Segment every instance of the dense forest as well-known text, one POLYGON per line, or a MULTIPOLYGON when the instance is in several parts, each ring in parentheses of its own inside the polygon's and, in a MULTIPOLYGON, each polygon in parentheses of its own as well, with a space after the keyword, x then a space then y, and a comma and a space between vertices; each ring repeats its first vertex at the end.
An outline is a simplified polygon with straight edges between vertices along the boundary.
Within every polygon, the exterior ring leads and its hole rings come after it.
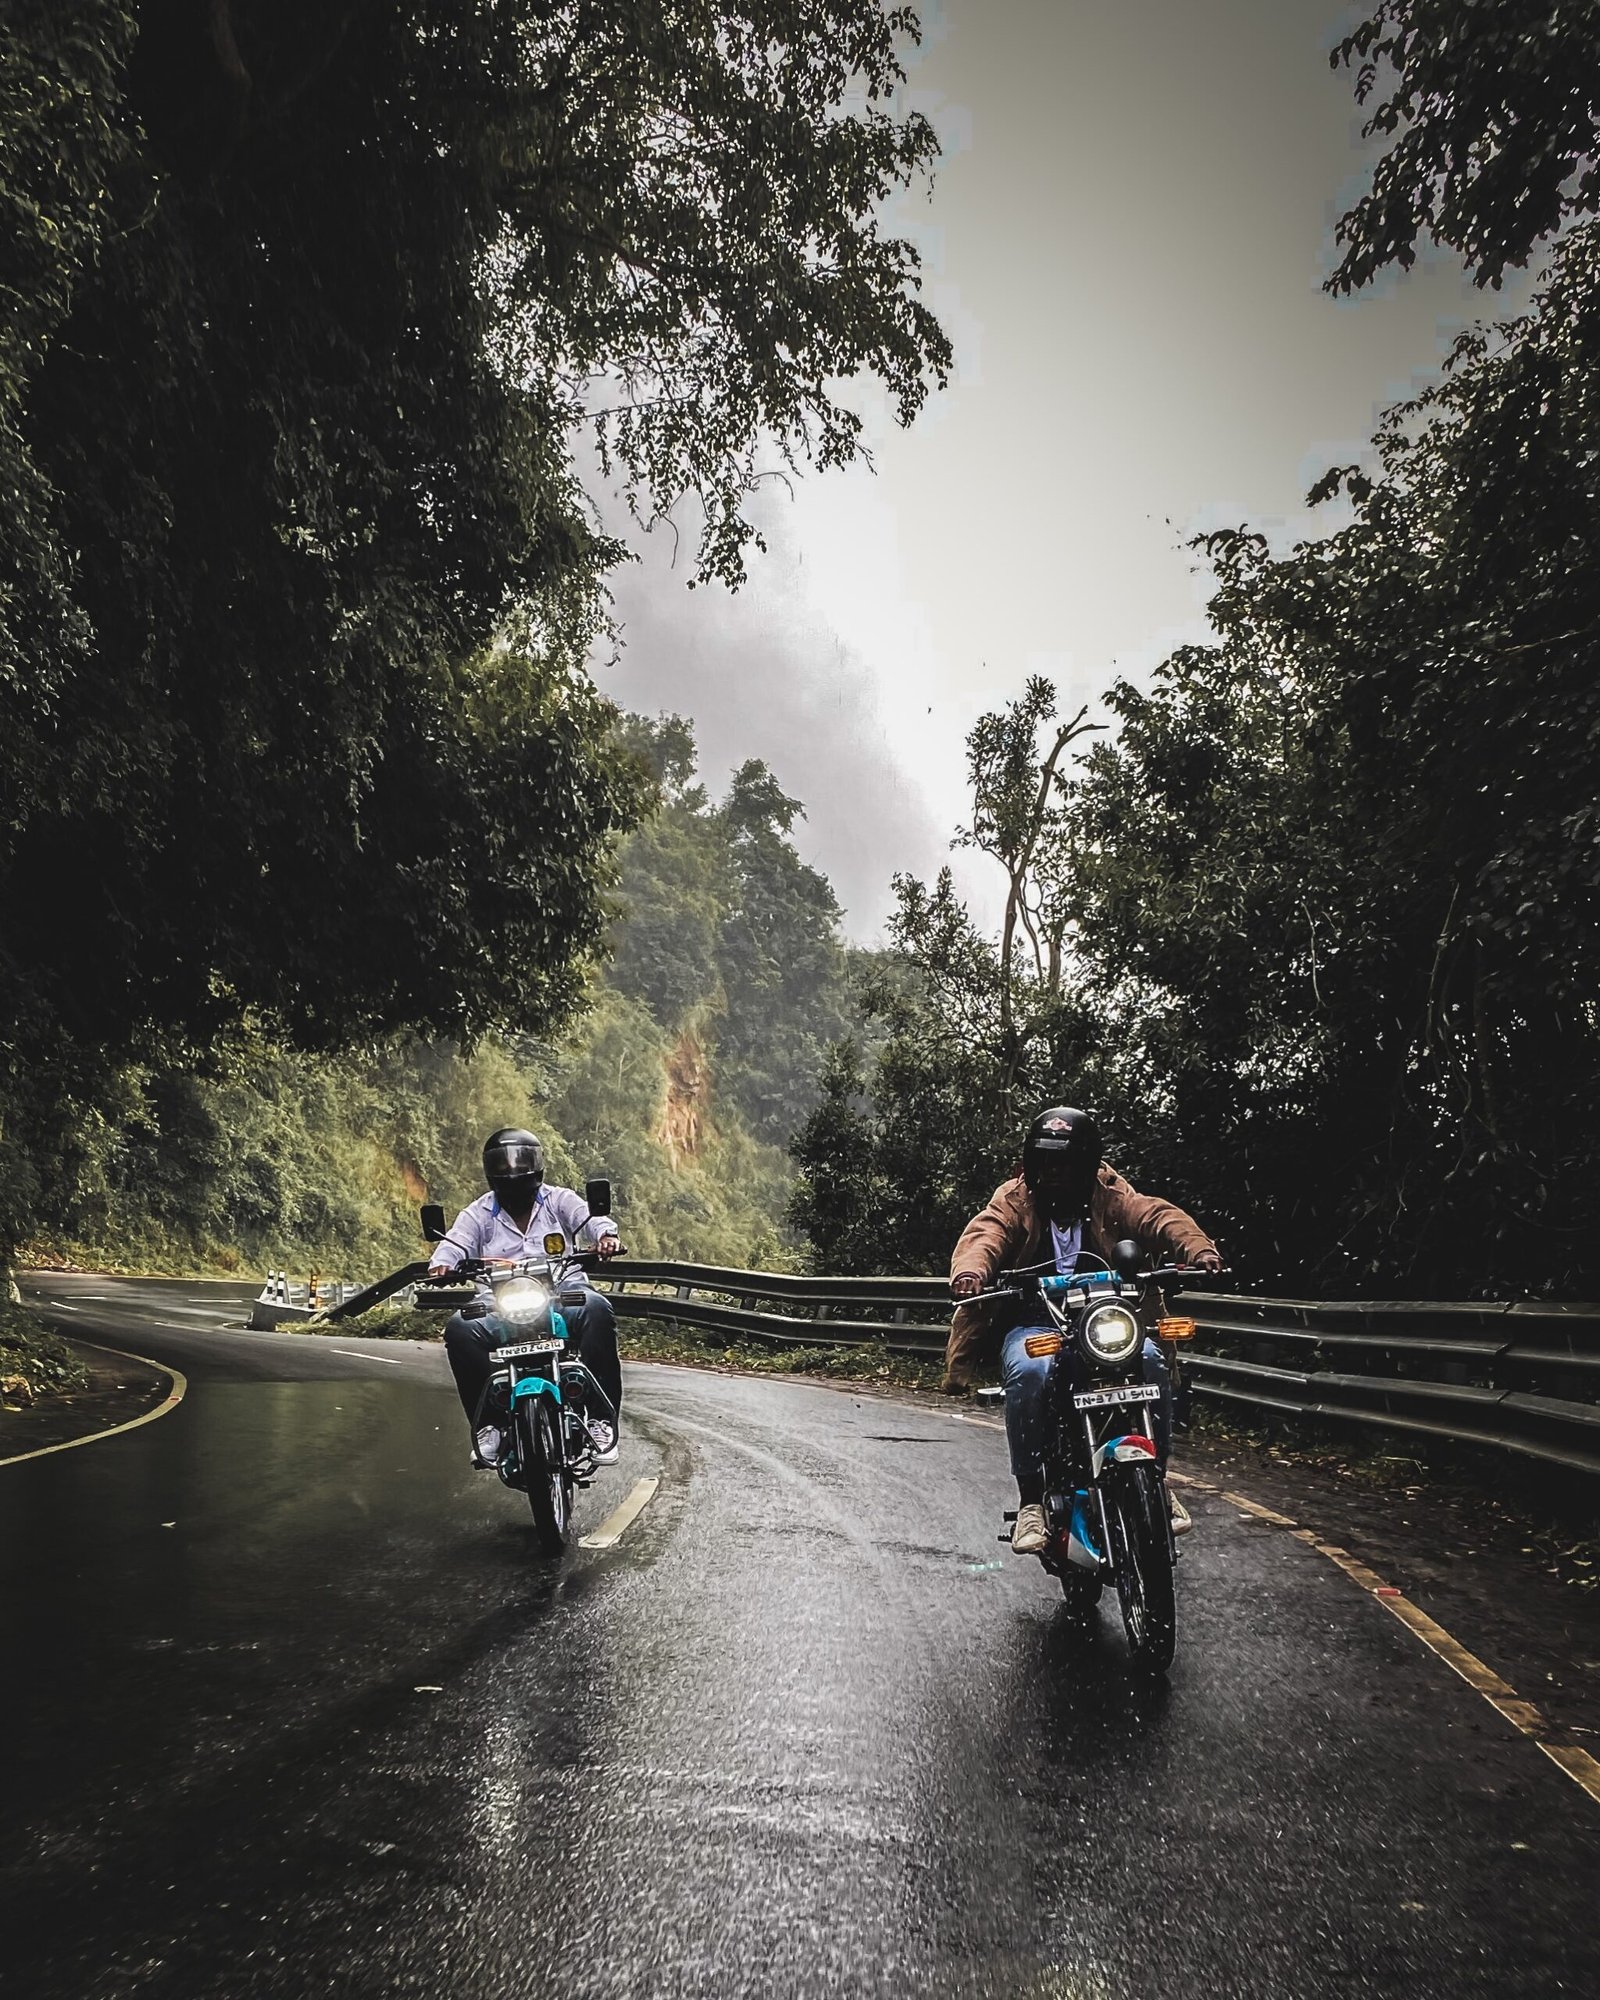
POLYGON ((782 1220, 792 1174, 785 1143, 819 1099, 828 1047, 852 1026, 850 968, 828 882, 798 857, 789 833, 799 808, 758 761, 740 767, 719 802, 696 780, 692 730, 681 718, 624 720, 613 753, 645 767, 652 805, 641 826, 623 840, 605 957, 574 1023, 542 1019, 537 1006, 467 1050, 405 1034, 331 1054, 297 1051, 246 1027, 200 1065, 127 1065, 84 1108, 61 1155, 46 1160, 33 1255, 157 1269, 258 1269, 274 1265, 366 1276, 417 1254, 416 1204, 434 1196, 458 1204, 482 1192, 477 1159, 485 1133, 508 1120, 531 1123, 548 1143, 552 1177, 571 1185, 598 1171, 614 1178, 629 1247, 637 1253, 769 1266, 796 1262, 799 1242, 782 1220))
MULTIPOLYGON (((915 15, 868 0, 750 0, 551 9, 534 0, 86 0, 11 0, 0 23, 0 1259, 45 1226, 102 1242, 124 1195, 130 1250, 176 1217, 198 1244, 220 1243, 241 1215, 326 1246, 374 1215, 357 1157, 387 1144, 424 1179, 461 1173, 455 1133, 502 1063, 520 1091, 558 1102, 567 1072, 540 1054, 587 1003, 626 835, 649 811, 651 778, 585 671, 623 550, 596 525, 594 467, 647 521, 678 507, 699 524, 696 574, 737 584, 752 535, 747 499, 771 469, 847 463, 862 444, 849 380, 874 377, 905 422, 947 374, 949 343, 920 299, 917 252, 882 226, 885 197, 926 174, 937 148, 929 123, 896 102, 915 15), (286 1189, 242 1132, 277 1128, 298 1164, 286 1189), (427 1080, 448 1047, 478 1050, 440 1097, 427 1080)), ((634 947, 634 989, 600 996, 593 1022, 647 1064, 694 1043, 688 996, 651 989, 660 955, 634 947)), ((751 772, 726 804, 727 864, 758 902, 788 804, 751 772)), ((798 1078, 733 1030, 754 1143, 765 1143, 798 1078)), ((723 944, 729 994, 759 990, 765 963, 735 922, 723 944)), ((596 1100, 572 1143, 598 1141, 596 1100)))
POLYGON ((869 998, 884 1044, 868 1059, 844 1047, 796 1151, 803 1175, 793 1209, 823 1262, 843 1269, 932 1268, 1010 1158, 1030 1106, 1061 1096, 1099 1110, 1119 1165, 1204 1215, 1245 1280, 1329 1294, 1600 1296, 1600 424, 1600 101, 1593 11, 1389 0, 1339 47, 1384 150, 1369 192, 1343 221, 1335 291, 1355 288, 1431 239, 1456 251, 1490 285, 1562 229, 1531 311, 1458 340, 1440 385, 1385 415, 1365 464, 1331 469, 1312 498, 1345 502, 1348 524, 1285 552, 1247 528, 1209 536, 1214 642, 1178 651, 1143 689, 1119 682, 1105 698, 1113 730, 1089 740, 1040 681, 972 732, 972 817, 961 835, 1003 867, 1010 890, 1003 938, 981 935, 946 877, 899 883, 896 978, 879 977, 869 998))
POLYGON ((1365 457, 1318 482, 1330 531, 1285 549, 1245 524, 1210 537, 1212 636, 1076 716, 1034 680, 974 728, 962 841, 1002 871, 1005 923, 988 937, 943 876, 902 882, 886 949, 848 952, 828 885, 794 851, 795 802, 755 763, 717 794, 697 782, 688 725, 620 717, 586 673, 622 550, 599 530, 584 479, 597 462, 647 520, 682 504, 702 523, 697 574, 737 584, 752 537, 747 500, 772 464, 832 466, 862 448, 846 377, 876 376, 906 422, 949 369, 950 347, 919 299, 916 252, 882 228, 884 198, 928 170, 934 135, 897 97, 913 15, 866 0, 549 10, 526 0, 341 5, 17 0, 0 41, 0 1252, 39 1241, 146 1261, 343 1261, 408 1250, 414 1199, 471 1195, 480 1129, 514 1114, 550 1132, 558 1173, 612 1172, 640 1249, 849 1269, 936 1269, 1042 1099, 1088 1102, 1122 1167, 1201 1212, 1247 1280, 1305 1290, 1600 1294, 1600 949, 1600 100, 1592 9, 1384 0, 1339 43, 1377 155, 1368 188, 1340 224, 1332 292, 1356 291, 1433 245, 1490 285, 1537 256, 1548 268, 1524 315, 1460 339, 1439 385, 1386 415, 1365 457))

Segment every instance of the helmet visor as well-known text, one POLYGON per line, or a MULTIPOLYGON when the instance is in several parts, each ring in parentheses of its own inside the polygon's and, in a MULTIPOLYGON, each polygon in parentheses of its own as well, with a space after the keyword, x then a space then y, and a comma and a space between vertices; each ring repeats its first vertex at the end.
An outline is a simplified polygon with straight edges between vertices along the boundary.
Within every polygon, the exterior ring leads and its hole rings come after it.
POLYGON ((507 1179, 542 1178, 544 1163, 543 1147, 537 1142, 512 1141, 496 1143, 487 1148, 484 1157, 485 1174, 490 1180, 507 1179))

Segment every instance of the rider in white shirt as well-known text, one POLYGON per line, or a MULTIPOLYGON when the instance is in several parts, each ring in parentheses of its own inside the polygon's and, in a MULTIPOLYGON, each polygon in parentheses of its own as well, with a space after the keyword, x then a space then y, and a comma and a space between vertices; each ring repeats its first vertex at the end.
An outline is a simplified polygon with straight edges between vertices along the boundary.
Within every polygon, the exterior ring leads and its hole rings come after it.
MULTIPOLYGON (((619 1249, 616 1223, 608 1216, 593 1216, 580 1194, 544 1183, 545 1154, 540 1140, 520 1128, 502 1128, 485 1143, 482 1166, 491 1191, 464 1208, 434 1252, 429 1275, 444 1278, 467 1258, 487 1261, 544 1255, 544 1236, 560 1233, 569 1252, 593 1249, 604 1259, 619 1249)), ((481 1281, 477 1300, 450 1319, 445 1330, 446 1352, 469 1424, 476 1420, 491 1368, 490 1353, 508 1337, 500 1322, 490 1317, 493 1289, 481 1281)), ((584 1302, 561 1307, 577 1357, 584 1362, 620 1416, 622 1390, 613 1307, 606 1297, 572 1272, 563 1288, 583 1287, 584 1302)), ((482 1467, 497 1463, 504 1441, 503 1425, 491 1420, 475 1430, 473 1463, 482 1467)), ((597 1416, 588 1420, 600 1464, 613 1463, 618 1453, 615 1434, 608 1420, 597 1416)))

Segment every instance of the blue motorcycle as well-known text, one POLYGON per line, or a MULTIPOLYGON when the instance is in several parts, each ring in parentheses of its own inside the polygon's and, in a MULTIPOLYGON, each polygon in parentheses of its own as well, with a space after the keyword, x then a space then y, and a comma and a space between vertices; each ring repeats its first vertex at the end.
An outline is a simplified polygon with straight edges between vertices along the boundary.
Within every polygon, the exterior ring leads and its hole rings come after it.
MULTIPOLYGON (((1041 1316, 1042 1326, 1024 1340, 1029 1355, 1052 1357, 1047 1383, 1044 1510, 1050 1539, 1039 1560, 1059 1580, 1071 1612, 1086 1621, 1092 1617, 1106 1583, 1115 1587, 1133 1662, 1144 1671, 1164 1672, 1172 1662, 1176 1632, 1174 1569, 1177 1556, 1153 1419, 1163 1387, 1145 1378, 1143 1287, 1202 1276, 1190 1267, 1170 1266, 1138 1272, 1138 1247, 1128 1242, 1113 1253, 1122 1269, 1058 1274, 1052 1265, 1003 1272, 987 1293, 1023 1301, 1041 1316)), ((1195 1334, 1195 1321, 1166 1315, 1156 1323, 1155 1334, 1168 1353, 1195 1334)), ((987 1389, 979 1397, 1004 1405, 1004 1389, 987 1389)))
POLYGON ((568 1252, 560 1235, 545 1238, 545 1255, 502 1262, 463 1261, 451 1275, 453 1282, 465 1279, 491 1287, 494 1299, 488 1322, 504 1343, 491 1350, 491 1372, 472 1422, 474 1433, 489 1420, 501 1422, 508 1437, 496 1468, 503 1484, 527 1494, 538 1546, 544 1555, 560 1556, 568 1544, 574 1489, 589 1486, 597 1469, 596 1448, 587 1420, 598 1415, 617 1430, 617 1412, 597 1380, 580 1360, 567 1357, 568 1330, 561 1306, 582 1304, 583 1293, 565 1284, 571 1270, 590 1267, 594 1253, 568 1252))

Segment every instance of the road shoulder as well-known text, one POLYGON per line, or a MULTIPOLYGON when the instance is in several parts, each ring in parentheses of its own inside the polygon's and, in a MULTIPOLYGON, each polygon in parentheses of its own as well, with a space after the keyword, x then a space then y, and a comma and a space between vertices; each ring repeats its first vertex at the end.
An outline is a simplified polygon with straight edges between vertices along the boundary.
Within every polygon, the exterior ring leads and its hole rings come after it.
POLYGON ((1368 1469, 1320 1462, 1237 1437, 1212 1438, 1191 1431, 1175 1446, 1174 1467, 1224 1494, 1234 1492, 1272 1508, 1324 1542, 1348 1550, 1407 1596, 1539 1707, 1561 1731, 1600 1755, 1600 1588, 1590 1582, 1586 1544, 1576 1534, 1533 1520, 1503 1499, 1398 1458, 1379 1480, 1368 1469))
POLYGON ((66 1395, 41 1397, 30 1405, 0 1407, 0 1462, 80 1441, 115 1430, 151 1412, 171 1393, 173 1380, 169 1371, 139 1358, 110 1351, 73 1338, 69 1343, 91 1371, 88 1388, 66 1395))

